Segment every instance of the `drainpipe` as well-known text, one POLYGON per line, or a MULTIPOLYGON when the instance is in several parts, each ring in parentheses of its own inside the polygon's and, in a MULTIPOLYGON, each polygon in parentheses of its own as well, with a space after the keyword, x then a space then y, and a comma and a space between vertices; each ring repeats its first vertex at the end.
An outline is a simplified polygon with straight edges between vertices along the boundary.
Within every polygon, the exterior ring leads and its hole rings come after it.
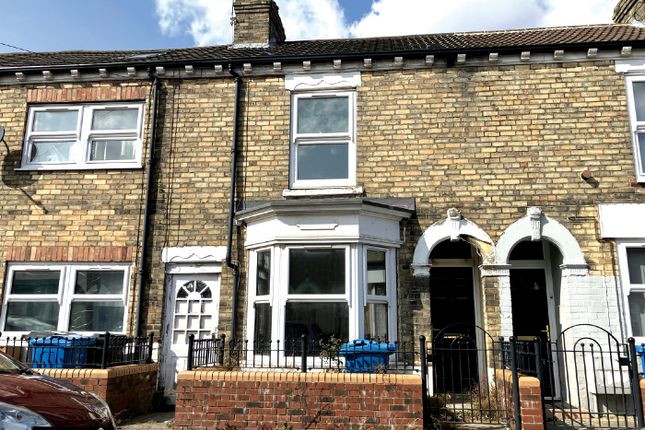
POLYGON ((234 77, 235 89, 233 125, 233 132, 231 148, 230 196, 229 206, 226 261, 226 265, 233 271, 233 284, 231 304, 232 308, 231 323, 231 335, 230 339, 233 344, 235 342, 237 322, 237 312, 238 292, 240 271, 238 263, 232 261, 232 248, 234 221, 236 206, 236 184, 237 168, 238 146, 238 137, 239 129, 238 125, 239 105, 239 101, 241 78, 229 64, 229 73, 234 77))
POLYGON ((152 182, 152 166, 154 161, 155 145, 157 138, 157 132, 158 82, 158 78, 152 75, 151 68, 147 71, 151 80, 152 78, 152 104, 151 127, 149 150, 149 155, 146 170, 145 205, 143 219, 142 234, 140 244, 141 251, 139 257, 137 279, 136 284, 138 287, 136 336, 141 336, 143 331, 142 302, 143 296, 144 267, 147 255, 148 230, 150 209, 151 204, 150 193, 152 182))

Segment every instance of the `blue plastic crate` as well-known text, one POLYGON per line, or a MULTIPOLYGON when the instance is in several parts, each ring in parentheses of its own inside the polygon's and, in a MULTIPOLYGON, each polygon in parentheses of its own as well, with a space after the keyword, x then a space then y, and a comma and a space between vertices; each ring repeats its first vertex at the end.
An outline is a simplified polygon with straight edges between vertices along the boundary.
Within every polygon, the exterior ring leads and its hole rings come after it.
POLYGON ((66 336, 56 335, 39 338, 29 338, 31 368, 79 368, 87 365, 88 349, 96 347, 96 338, 77 335, 68 335, 66 336))
POLYGON ((387 370, 389 363, 389 356, 396 351, 396 345, 389 343, 372 341, 365 339, 359 339, 348 343, 344 343, 339 351, 340 355, 345 357, 345 372, 350 373, 372 373, 383 372, 387 370))
POLYGON ((639 344, 634 346, 636 351, 637 357, 639 357, 641 366, 640 367, 641 369, 639 373, 640 373, 641 377, 645 374, 645 344, 639 344))

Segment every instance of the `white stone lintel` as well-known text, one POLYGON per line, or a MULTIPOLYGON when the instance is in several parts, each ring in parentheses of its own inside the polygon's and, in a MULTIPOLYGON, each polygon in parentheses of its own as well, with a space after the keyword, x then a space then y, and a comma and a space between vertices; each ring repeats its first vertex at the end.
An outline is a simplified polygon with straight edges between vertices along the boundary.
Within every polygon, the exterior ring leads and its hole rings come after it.
POLYGON ((226 246, 189 246, 187 247, 167 247, 163 249, 161 258, 163 263, 221 263, 226 257, 226 246))
POLYGON ((482 277, 506 277, 510 276, 510 272, 511 266, 510 264, 483 264, 479 266, 482 277))

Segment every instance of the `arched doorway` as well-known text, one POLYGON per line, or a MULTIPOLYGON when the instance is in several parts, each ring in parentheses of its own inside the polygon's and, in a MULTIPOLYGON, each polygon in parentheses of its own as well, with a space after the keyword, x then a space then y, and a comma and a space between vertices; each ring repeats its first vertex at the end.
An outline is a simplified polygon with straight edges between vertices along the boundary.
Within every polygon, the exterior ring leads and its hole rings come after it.
POLYGON ((561 261, 561 255, 557 248, 547 241, 532 241, 526 240, 517 243, 509 255, 511 296, 513 323, 513 334, 519 342, 532 342, 536 336, 545 342, 551 339, 551 333, 559 333, 559 281, 561 277, 559 265, 551 263, 561 261))
POLYGON ((463 393, 471 391, 480 382, 483 360, 480 356, 483 333, 481 329, 481 294, 478 271, 478 257, 476 251, 468 241, 461 239, 456 241, 445 240, 437 244, 431 251, 429 261, 431 267, 429 280, 431 308, 430 315, 432 328, 434 375, 434 392, 439 393, 463 393))

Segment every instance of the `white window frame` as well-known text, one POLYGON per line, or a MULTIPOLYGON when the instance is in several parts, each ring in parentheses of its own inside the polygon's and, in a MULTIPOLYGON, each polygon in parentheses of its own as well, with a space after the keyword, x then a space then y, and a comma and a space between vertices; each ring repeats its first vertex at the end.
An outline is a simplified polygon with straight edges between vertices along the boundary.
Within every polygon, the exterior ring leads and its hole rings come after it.
MULTIPOLYGON (((364 308, 367 308, 367 305, 372 303, 379 304, 387 304, 387 308, 388 320, 387 324, 388 334, 388 339, 396 336, 396 301, 394 285, 395 285, 395 270, 396 254, 393 249, 370 246, 363 246, 363 265, 362 274, 364 275, 363 292, 365 299, 364 308), (370 295, 368 292, 368 280, 367 276, 368 272, 368 251, 384 252, 385 262, 385 273, 386 295, 370 295)), ((362 326, 362 338, 366 335, 364 327, 365 323, 363 319, 362 326)), ((361 316, 364 318, 364 312, 361 316)))
MULTIPOLYGON (((625 325, 627 330, 628 336, 633 336, 633 332, 631 318, 631 313, 629 303, 629 296, 632 292, 641 293, 645 293, 645 284, 633 284, 630 282, 628 261, 627 256, 627 248, 645 249, 645 242, 641 241, 617 241, 618 263, 620 276, 623 292, 623 305, 625 317, 625 325)), ((638 344, 645 343, 645 336, 634 336, 638 344)))
POLYGON ((356 91, 313 91, 293 93, 291 101, 291 139, 290 162, 290 189, 317 189, 352 186, 356 185, 356 140, 355 136, 356 108, 356 91), (318 98, 326 98, 329 97, 348 97, 348 131, 341 133, 298 133, 297 129, 298 119, 298 102, 303 99, 318 98), (297 174, 298 147, 309 144, 347 144, 348 172, 348 178, 316 179, 298 179, 297 174))
POLYGON ((645 75, 639 75, 637 76, 626 76, 626 89, 629 112, 632 140, 633 154, 635 166, 635 174, 637 182, 641 183, 645 182, 645 160, 640 157, 638 134, 645 134, 645 120, 641 121, 637 121, 633 83, 638 83, 645 82, 645 75))
MULTIPOLYGON (((130 276, 131 266, 127 264, 80 263, 62 264, 11 263, 8 268, 6 279, 2 310, 0 317, 1 326, 0 332, 14 336, 25 334, 29 331, 12 331, 4 330, 9 302, 49 302, 56 301, 59 306, 59 311, 57 331, 68 331, 72 303, 79 302, 113 302, 119 300, 123 303, 124 308, 122 325, 123 329, 119 331, 110 331, 116 334, 125 334, 128 312, 128 293, 130 285, 130 276), (119 294, 75 294, 74 290, 77 272, 86 270, 99 271, 123 271, 123 291, 119 294), (21 271, 53 271, 60 272, 59 287, 57 294, 40 295, 28 294, 11 294, 12 285, 15 273, 21 271)), ((103 332, 74 330, 73 332, 94 334, 103 332)))
POLYGON ((367 303, 388 303, 388 333, 390 342, 396 341, 397 335, 396 328, 397 314, 395 285, 396 281, 396 248, 380 247, 360 244, 331 244, 327 245, 315 244, 279 244, 269 247, 264 247, 251 250, 249 259, 250 265, 249 276, 249 299, 247 309, 247 335, 249 342, 253 344, 255 332, 255 303, 269 303, 272 309, 271 324, 271 340, 274 346, 277 339, 283 346, 285 341, 286 306, 287 302, 306 303, 334 303, 343 302, 348 304, 348 340, 364 337, 364 312, 367 303), (345 265, 346 289, 343 294, 289 294, 289 252, 293 249, 345 249, 345 265), (367 296, 367 249, 385 252, 386 264, 386 296, 367 296), (257 254, 267 250, 271 252, 270 296, 256 296, 257 254))
POLYGON ((140 168, 143 142, 143 132, 144 102, 134 103, 105 103, 62 105, 35 105, 29 106, 22 157, 22 162, 20 170, 72 170, 140 168), (108 109, 138 109, 136 129, 116 130, 92 130, 91 125, 94 112, 108 109), (90 160, 91 139, 112 140, 134 140, 134 158, 130 160, 96 161, 90 160), (71 160, 59 162, 30 162, 29 159, 34 143, 41 140, 73 141, 71 160), (48 111, 78 111, 78 116, 76 129, 71 131, 32 131, 35 118, 35 113, 48 111))

